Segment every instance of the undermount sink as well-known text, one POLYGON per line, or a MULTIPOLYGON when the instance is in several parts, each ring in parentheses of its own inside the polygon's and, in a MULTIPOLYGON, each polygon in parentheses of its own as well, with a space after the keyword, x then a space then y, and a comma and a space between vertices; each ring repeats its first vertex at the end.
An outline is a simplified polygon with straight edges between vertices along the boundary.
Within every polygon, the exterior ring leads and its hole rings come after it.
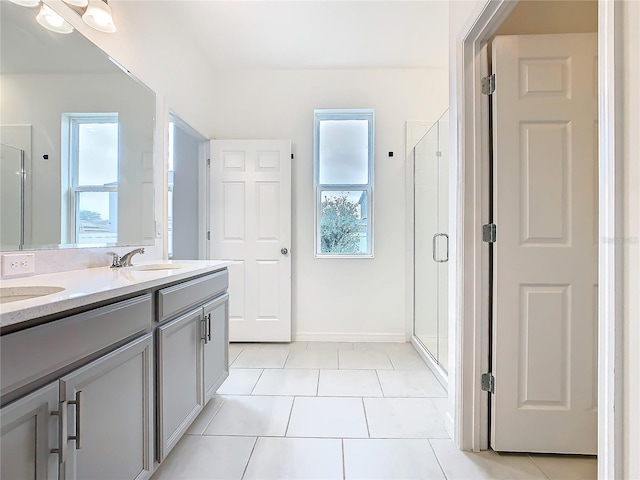
POLYGON ((191 265, 185 264, 149 264, 145 265, 142 265, 130 267, 126 267, 127 270, 132 271, 154 271, 169 270, 182 269, 191 267, 191 265))
POLYGON ((0 304, 3 304, 18 301, 31 299, 61 292, 66 289, 62 287, 52 286, 17 286, 15 287, 4 287, 0 288, 0 304))

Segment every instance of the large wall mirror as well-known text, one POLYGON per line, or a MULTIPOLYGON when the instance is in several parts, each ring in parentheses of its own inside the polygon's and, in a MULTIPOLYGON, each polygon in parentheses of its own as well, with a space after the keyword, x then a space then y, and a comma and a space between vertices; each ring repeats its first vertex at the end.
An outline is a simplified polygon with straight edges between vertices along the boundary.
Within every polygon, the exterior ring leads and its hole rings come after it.
POLYGON ((155 125, 155 93, 132 77, 80 33, 60 34, 45 30, 34 20, 38 9, 21 7, 5 0, 0 0, 0 168, 0 251, 65 247, 149 245, 154 243, 153 141, 155 125))

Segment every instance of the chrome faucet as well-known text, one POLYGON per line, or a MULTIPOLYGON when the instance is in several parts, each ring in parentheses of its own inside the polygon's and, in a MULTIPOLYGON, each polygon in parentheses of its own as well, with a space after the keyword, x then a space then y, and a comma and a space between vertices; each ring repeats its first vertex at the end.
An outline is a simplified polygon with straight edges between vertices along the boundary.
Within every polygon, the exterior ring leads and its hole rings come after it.
POLYGON ((144 248, 139 248, 125 254, 121 257, 117 254, 113 252, 108 252, 109 255, 112 255, 112 263, 111 268, 117 268, 133 266, 131 262, 133 257, 133 256, 139 253, 142 254, 144 253, 144 248))
POLYGON ((120 258, 121 266, 123 267, 127 267, 132 266, 131 259, 132 261, 133 256, 139 253, 142 254, 144 253, 144 248, 133 249, 132 251, 125 254, 120 258))

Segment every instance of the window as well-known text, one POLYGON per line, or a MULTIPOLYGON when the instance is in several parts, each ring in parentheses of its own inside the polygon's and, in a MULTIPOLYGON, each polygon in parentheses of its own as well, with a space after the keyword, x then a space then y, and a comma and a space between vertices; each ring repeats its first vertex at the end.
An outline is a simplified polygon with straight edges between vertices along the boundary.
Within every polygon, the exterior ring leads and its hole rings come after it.
POLYGON ((69 168, 68 169, 68 205, 70 222, 69 243, 84 244, 115 244, 117 240, 117 216, 118 206, 117 201, 119 146, 119 127, 117 114, 67 114, 63 116, 67 127, 69 168))
POLYGON ((314 182, 316 203, 315 242, 315 253, 317 257, 373 257, 373 163, 374 153, 373 144, 374 113, 372 109, 350 110, 315 110, 314 153, 314 182))

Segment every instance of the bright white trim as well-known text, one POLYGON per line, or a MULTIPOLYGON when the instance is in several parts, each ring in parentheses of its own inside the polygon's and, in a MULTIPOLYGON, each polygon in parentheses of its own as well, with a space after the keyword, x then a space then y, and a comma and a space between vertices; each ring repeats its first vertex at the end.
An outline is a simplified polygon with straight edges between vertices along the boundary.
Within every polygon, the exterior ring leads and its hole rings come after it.
POLYGON ((454 442, 460 449, 478 451, 487 447, 487 427, 488 405, 485 392, 480 389, 480 376, 485 371, 488 359, 485 307, 483 300, 487 288, 483 283, 487 267, 481 233, 485 210, 482 186, 483 172, 482 157, 484 149, 482 141, 482 116, 483 110, 479 79, 482 73, 481 53, 484 45, 518 2, 510 0, 489 0, 470 20, 458 40, 457 49, 463 54, 456 59, 456 83, 457 108, 452 108, 451 134, 453 171, 458 175, 452 182, 451 235, 454 248, 450 286, 450 352, 451 377, 449 383, 449 403, 454 405, 454 442))
MULTIPOLYGON (((455 59, 456 91, 452 101, 452 157, 458 177, 453 179, 452 206, 452 241, 454 246, 450 300, 450 321, 453 333, 450 339, 452 374, 449 391, 454 404, 453 417, 454 421, 453 440, 460 449, 478 450, 486 433, 481 427, 482 410, 479 395, 479 376, 484 353, 481 342, 482 267, 480 249, 481 203, 481 118, 477 79, 480 65, 479 55, 481 46, 490 37, 517 2, 512 0, 489 0, 471 18, 454 47, 461 55, 455 59)), ((622 137, 616 126, 621 125, 621 106, 623 91, 621 87, 621 2, 599 0, 598 52, 599 98, 599 220, 600 224, 599 273, 599 396, 598 461, 599 479, 622 478, 623 442, 622 416, 623 340, 623 244, 624 226, 622 214, 623 187, 622 176, 622 137)))
POLYGON ((405 333, 318 333, 313 332, 307 333, 293 333, 293 341, 328 342, 379 342, 402 343, 406 342, 405 333))
POLYGON ((623 239, 624 235, 623 204, 624 185, 623 172, 623 148, 621 136, 622 114, 623 109, 621 24, 622 20, 621 2, 599 1, 598 15, 599 151, 599 241, 598 357, 598 478, 604 479, 623 478, 623 369, 624 347, 623 337, 624 307, 623 293, 624 287, 623 239))

